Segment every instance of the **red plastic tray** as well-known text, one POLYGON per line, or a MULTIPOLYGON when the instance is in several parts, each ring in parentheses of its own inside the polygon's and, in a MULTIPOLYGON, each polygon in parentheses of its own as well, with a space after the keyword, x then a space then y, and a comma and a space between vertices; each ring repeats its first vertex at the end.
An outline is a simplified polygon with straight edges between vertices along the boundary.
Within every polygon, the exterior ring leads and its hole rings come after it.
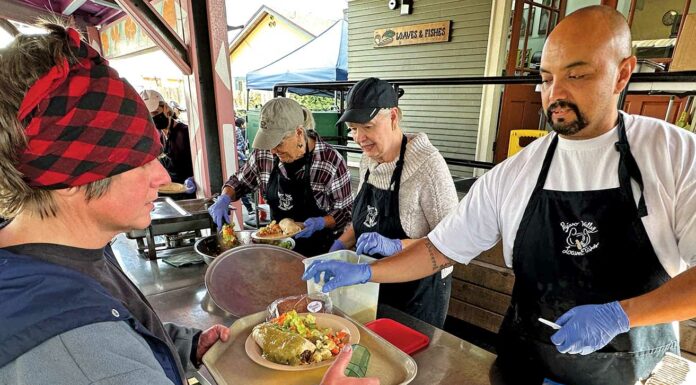
POLYGON ((384 318, 380 318, 365 324, 365 326, 379 335, 407 354, 411 355, 429 345, 429 337, 411 328, 391 319, 384 318))

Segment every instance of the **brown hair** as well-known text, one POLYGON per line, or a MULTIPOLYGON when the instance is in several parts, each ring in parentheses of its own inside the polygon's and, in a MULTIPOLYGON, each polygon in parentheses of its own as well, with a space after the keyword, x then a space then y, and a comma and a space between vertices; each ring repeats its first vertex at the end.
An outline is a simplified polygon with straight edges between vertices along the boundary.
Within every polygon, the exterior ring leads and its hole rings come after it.
MULTIPOLYGON (((70 66, 77 61, 69 46, 66 28, 59 19, 47 21, 40 21, 37 26, 46 30, 48 34, 27 35, 19 34, 8 47, 0 50, 0 83, 2 90, 0 94, 0 176, 0 217, 13 218, 23 211, 28 210, 44 218, 57 215, 58 208, 50 190, 31 188, 25 181, 22 173, 18 171, 17 166, 22 152, 26 149, 27 139, 24 131, 32 116, 20 122, 16 116, 25 95, 35 81, 47 73, 51 68, 67 59, 70 66)), ((83 186, 87 200, 98 198, 107 192, 111 180, 107 178, 83 186)))

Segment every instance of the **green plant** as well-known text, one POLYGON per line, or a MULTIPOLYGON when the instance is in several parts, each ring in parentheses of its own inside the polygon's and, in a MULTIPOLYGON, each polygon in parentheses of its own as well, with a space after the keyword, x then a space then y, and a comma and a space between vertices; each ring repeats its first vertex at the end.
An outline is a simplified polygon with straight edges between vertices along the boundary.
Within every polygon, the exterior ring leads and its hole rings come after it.
POLYGON ((330 111, 334 110, 335 102, 333 97, 318 96, 312 95, 306 95, 302 96, 290 93, 288 97, 296 101, 307 108, 311 111, 330 111))

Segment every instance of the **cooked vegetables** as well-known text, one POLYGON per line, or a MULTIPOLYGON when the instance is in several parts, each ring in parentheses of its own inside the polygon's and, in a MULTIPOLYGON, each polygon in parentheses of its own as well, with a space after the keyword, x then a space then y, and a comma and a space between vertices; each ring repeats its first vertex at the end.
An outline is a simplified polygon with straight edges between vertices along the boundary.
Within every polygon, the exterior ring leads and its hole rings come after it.
POLYGON ((219 238, 220 245, 223 251, 231 248, 238 245, 239 243, 236 237, 233 227, 228 224, 224 224, 221 230, 219 238))
POLYGON ((298 315, 296 311, 292 310, 254 328, 253 335, 256 342, 262 348, 264 358, 277 363, 295 365, 319 362, 329 359, 338 354, 343 347, 349 340, 349 334, 344 331, 335 332, 329 328, 322 329, 317 326, 315 317, 310 314, 305 316, 298 315), (309 342, 310 346, 304 341, 309 342))

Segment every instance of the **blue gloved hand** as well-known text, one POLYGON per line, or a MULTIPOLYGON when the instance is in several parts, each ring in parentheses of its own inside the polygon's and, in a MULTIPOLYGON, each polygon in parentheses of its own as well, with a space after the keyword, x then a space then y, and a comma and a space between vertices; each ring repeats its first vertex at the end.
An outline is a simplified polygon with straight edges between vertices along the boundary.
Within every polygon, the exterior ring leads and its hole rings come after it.
POLYGON ((312 218, 308 218, 304 223, 304 229, 295 235, 294 238, 308 238, 314 233, 323 229, 326 225, 324 217, 314 217, 312 218))
POLYGON ((383 256, 390 256, 402 250, 401 240, 386 238, 375 232, 362 233, 357 241, 356 253, 359 255, 362 254, 369 255, 380 254, 383 256))
POLYGON ((222 229, 222 226, 226 223, 230 223, 229 209, 229 205, 231 201, 231 197, 229 195, 222 193, 217 199, 214 204, 209 207, 208 211, 211 216, 216 224, 218 229, 222 229))
POLYGON ((364 283, 370 280, 372 274, 371 269, 369 264, 355 264, 333 260, 319 261, 313 263, 305 272, 302 277, 303 280, 308 280, 313 278, 317 284, 321 278, 321 273, 324 273, 324 284, 322 291, 326 293, 340 287, 364 283))
POLYGON ((338 239, 336 239, 332 244, 329 250, 329 252, 332 252, 346 249, 345 245, 338 239))
POLYGON ((551 341, 556 345, 559 352, 563 353, 587 355, 606 346, 616 335, 629 331, 629 321, 626 314, 618 302, 613 302, 600 305, 583 305, 572 308, 555 321, 562 328, 551 336, 551 341))
POLYGON ((184 185, 186 188, 185 193, 188 194, 192 194, 197 191, 197 187, 193 178, 194 177, 190 177, 185 180, 184 185))

